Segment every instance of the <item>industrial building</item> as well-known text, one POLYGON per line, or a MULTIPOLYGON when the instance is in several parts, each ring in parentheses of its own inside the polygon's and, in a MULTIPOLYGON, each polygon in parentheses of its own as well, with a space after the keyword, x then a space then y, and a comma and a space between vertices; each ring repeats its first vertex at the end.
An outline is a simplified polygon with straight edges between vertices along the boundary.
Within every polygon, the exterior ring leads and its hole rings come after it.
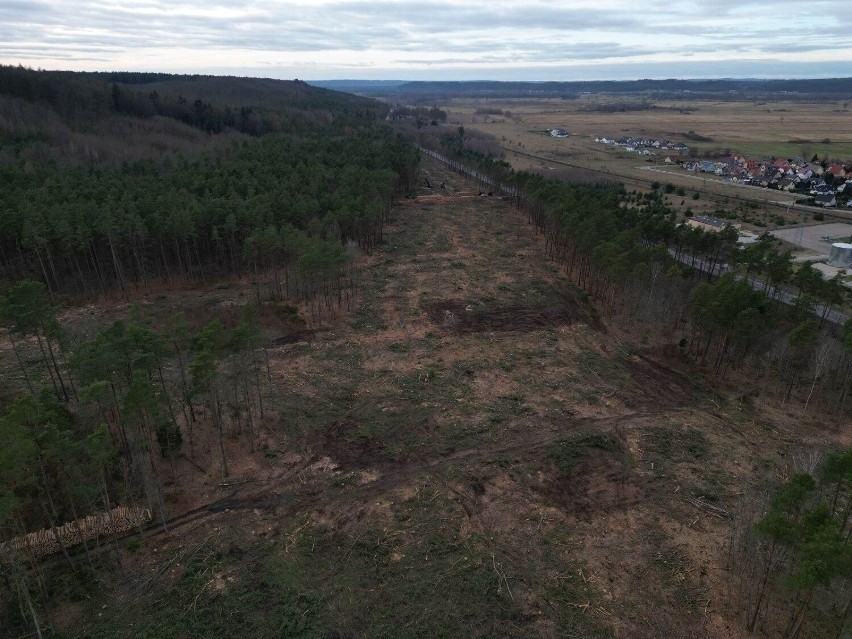
POLYGON ((852 268, 852 243, 834 243, 832 245, 827 265, 843 269, 848 269, 852 268))

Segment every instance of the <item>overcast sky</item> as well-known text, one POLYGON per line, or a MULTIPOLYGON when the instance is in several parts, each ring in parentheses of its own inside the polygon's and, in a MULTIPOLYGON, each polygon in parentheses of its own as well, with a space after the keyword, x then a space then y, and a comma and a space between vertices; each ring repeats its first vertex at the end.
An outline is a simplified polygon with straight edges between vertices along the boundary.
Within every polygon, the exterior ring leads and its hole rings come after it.
POLYGON ((692 77, 832 77, 852 75, 852 4, 845 0, 583 0, 465 2, 432 0, 262 0, 242 2, 219 0, 0 0, 0 62, 40 68, 83 70, 141 70, 312 79, 515 79, 548 80, 692 77))

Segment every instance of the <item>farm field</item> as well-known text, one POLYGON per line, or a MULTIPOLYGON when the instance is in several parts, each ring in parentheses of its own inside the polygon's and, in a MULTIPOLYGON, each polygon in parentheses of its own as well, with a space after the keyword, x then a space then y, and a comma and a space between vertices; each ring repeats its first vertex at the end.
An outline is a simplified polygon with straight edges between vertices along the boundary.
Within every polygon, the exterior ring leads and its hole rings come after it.
POLYGON ((584 96, 577 100, 529 99, 484 100, 456 99, 441 105, 449 114, 448 125, 476 129, 494 136, 508 159, 516 168, 530 170, 559 170, 562 162, 616 175, 617 179, 634 178, 641 181, 636 185, 646 188, 651 180, 668 181, 686 189, 700 189, 715 200, 711 207, 732 207, 742 196, 760 202, 777 214, 783 214, 793 199, 785 193, 731 185, 714 176, 695 175, 661 166, 668 151, 658 151, 659 155, 648 158, 596 143, 594 136, 660 138, 688 144, 697 154, 734 152, 758 159, 767 155, 789 157, 801 155, 809 158, 814 155, 847 161, 852 159, 852 133, 848 103, 788 101, 775 103, 692 101, 659 101, 642 110, 608 111, 618 108, 619 99, 584 96), (568 138, 553 138, 546 132, 555 128, 566 129, 568 138), (648 169, 666 171, 658 175, 648 169))
MULTIPOLYGON (((812 422, 768 403, 727 401, 728 388, 715 388, 666 347, 672 336, 626 334, 608 324, 543 254, 542 243, 522 213, 497 198, 476 197, 472 184, 426 160, 420 175, 448 189, 401 203, 379 249, 363 263, 362 298, 356 310, 269 353, 274 378, 262 440, 263 459, 234 460, 228 483, 209 476, 197 492, 206 499, 194 516, 122 550, 128 572, 102 593, 108 603, 90 608, 86 597, 68 604, 59 617, 64 637, 227 636, 237 626, 248 636, 361 637, 682 637, 743 638, 729 546, 732 530, 747 521, 752 485, 782 477, 794 454, 811 446, 849 445, 850 432, 812 422)), ((223 303, 240 289, 221 287, 212 292, 223 303)))

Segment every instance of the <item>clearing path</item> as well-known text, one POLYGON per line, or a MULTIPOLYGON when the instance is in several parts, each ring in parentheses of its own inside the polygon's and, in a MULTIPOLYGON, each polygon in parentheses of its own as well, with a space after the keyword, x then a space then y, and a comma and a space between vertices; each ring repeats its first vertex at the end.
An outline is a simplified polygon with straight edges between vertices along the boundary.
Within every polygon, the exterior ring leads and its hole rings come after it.
POLYGON ((121 637, 168 626, 173 636, 225 636, 245 615, 265 614, 280 636, 360 637, 648 637, 671 636, 736 637, 715 598, 722 594, 725 518, 735 501, 738 474, 756 462, 756 453, 743 443, 755 425, 732 428, 705 386, 649 357, 630 351, 610 334, 584 297, 544 255, 542 242, 522 214, 498 197, 468 197, 477 189, 460 176, 427 159, 422 174, 434 187, 399 205, 380 249, 364 260, 361 308, 304 340, 286 340, 275 347, 270 364, 277 384, 267 410, 276 416, 264 450, 270 483, 223 490, 213 503, 175 521, 175 538, 147 537, 143 545, 157 548, 162 568, 148 566, 168 598, 115 597, 121 616, 96 622, 121 637))

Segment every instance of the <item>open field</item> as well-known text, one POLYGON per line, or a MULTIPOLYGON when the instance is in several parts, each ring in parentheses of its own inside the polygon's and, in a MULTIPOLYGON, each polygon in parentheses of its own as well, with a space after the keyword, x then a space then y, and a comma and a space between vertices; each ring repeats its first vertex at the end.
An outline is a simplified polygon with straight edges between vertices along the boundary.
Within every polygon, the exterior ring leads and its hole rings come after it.
POLYGON ((664 101, 652 104, 649 109, 608 112, 594 110, 597 101, 592 97, 575 101, 559 100, 454 101, 446 105, 452 121, 454 115, 475 125, 489 125, 500 131, 500 125, 519 125, 535 131, 562 127, 574 135, 584 137, 599 135, 663 138, 686 143, 700 153, 729 150, 757 157, 764 155, 810 157, 815 154, 843 160, 852 159, 852 132, 849 128, 850 111, 848 104, 828 102, 780 102, 770 103, 693 101, 664 101), (481 108, 508 110, 512 117, 492 116, 477 115, 476 110, 481 108), (712 138, 708 141, 700 141, 695 137, 712 138))
MULTIPOLYGON (((780 406, 726 401, 727 388, 716 389, 670 351, 680 335, 645 340, 606 326, 577 289, 543 256, 542 242, 521 213, 499 199, 468 196, 473 187, 435 164, 423 168, 432 183, 446 182, 448 190, 400 204, 382 247, 365 261, 362 299, 357 310, 291 344, 285 340, 269 354, 274 381, 261 454, 233 461, 233 478, 225 483, 208 474, 203 493, 208 502, 192 519, 176 522, 171 534, 152 534, 124 551, 128 575, 117 576, 103 607, 89 607, 90 597, 69 603, 61 616, 63 637, 220 637, 238 625, 247 637, 430 637, 743 638, 728 563, 730 528, 759 486, 782 478, 799 452, 824 447, 827 440, 849 445, 850 432, 784 414, 780 406)), ((220 299, 234 292, 224 288, 215 292, 220 299)))
MULTIPOLYGON (((699 190, 713 201, 698 205, 699 209, 732 208, 745 199, 792 221, 797 217, 786 210, 794 199, 786 193, 731 185, 716 176, 697 176, 675 169, 659 166, 666 173, 657 175, 648 170, 662 163, 669 151, 658 151, 659 155, 648 158, 593 142, 596 135, 618 138, 624 136, 659 138, 686 143, 700 155, 709 152, 737 152, 755 159, 768 155, 788 157, 800 155, 809 158, 814 155, 847 161, 852 159, 852 131, 849 127, 850 114, 847 104, 827 102, 779 102, 775 103, 688 101, 663 101, 643 110, 617 112, 595 111, 596 106, 618 104, 617 99, 608 98, 600 104, 594 95, 575 100, 453 100, 442 106, 449 114, 448 125, 454 128, 460 125, 492 134, 515 168, 524 170, 558 169, 561 162, 612 174, 632 187, 647 188, 650 181, 670 182, 689 191, 699 190), (552 138, 546 131, 561 127, 571 134, 566 138, 552 138), (696 137, 713 140, 703 142, 691 140, 696 137), (830 144, 820 143, 828 137, 830 144), (487 116, 484 110, 496 112, 487 116)), ((847 217, 848 211, 832 212, 847 217)))

